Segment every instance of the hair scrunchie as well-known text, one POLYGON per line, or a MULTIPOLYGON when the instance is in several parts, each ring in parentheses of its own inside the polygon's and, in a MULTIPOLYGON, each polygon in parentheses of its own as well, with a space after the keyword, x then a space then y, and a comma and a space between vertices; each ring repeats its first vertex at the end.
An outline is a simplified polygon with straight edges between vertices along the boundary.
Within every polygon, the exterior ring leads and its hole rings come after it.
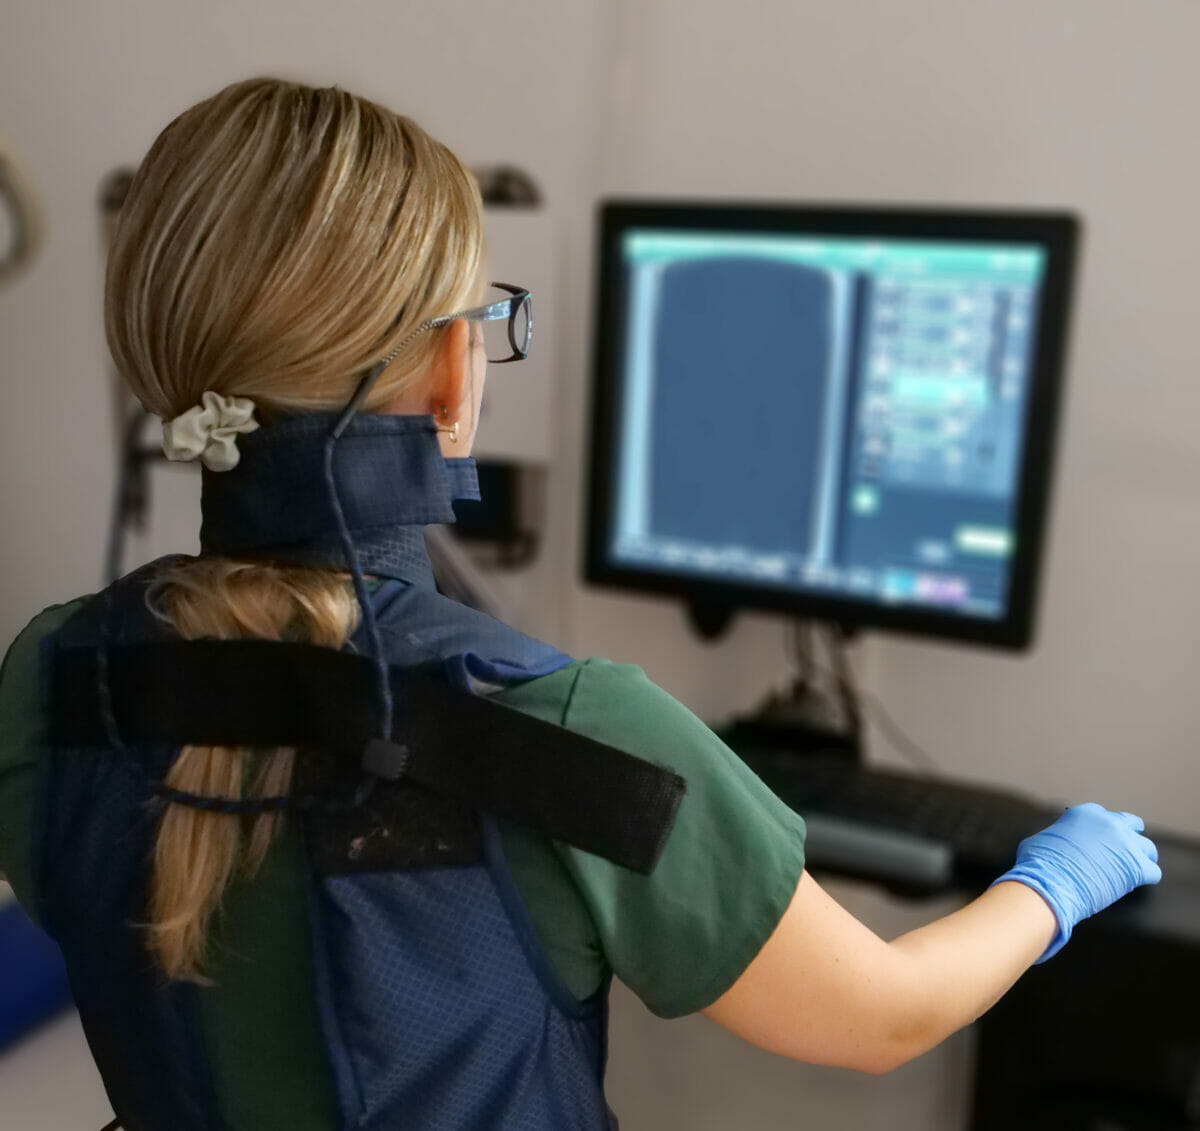
POLYGON ((169 461, 189 461, 199 458, 207 469, 216 472, 232 470, 238 464, 240 456, 236 443, 238 436, 259 429, 259 423, 253 419, 255 403, 246 397, 226 397, 212 391, 202 393, 201 402, 172 420, 163 422, 163 451, 169 461))

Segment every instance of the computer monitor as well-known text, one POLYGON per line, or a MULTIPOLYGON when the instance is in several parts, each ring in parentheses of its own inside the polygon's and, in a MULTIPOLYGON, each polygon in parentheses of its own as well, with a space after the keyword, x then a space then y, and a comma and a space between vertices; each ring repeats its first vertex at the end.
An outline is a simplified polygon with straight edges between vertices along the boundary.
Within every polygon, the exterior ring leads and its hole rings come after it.
POLYGON ((1078 223, 1072 215, 1009 211, 617 201, 601 206, 586 577, 590 582, 678 596, 710 630, 740 607, 773 609, 854 628, 880 628, 1017 649, 1032 638, 1078 223))

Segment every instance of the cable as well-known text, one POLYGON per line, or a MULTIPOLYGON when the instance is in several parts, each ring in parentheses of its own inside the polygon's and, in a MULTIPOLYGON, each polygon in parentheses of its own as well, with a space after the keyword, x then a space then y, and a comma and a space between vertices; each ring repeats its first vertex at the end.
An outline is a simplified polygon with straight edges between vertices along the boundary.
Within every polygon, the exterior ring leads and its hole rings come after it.
POLYGON ((864 698, 873 720, 883 732, 895 750, 921 768, 936 773, 942 772, 936 759, 908 736, 887 711, 877 696, 870 692, 863 692, 864 698))
POLYGON ((842 702, 852 734, 857 743, 861 740, 862 732, 861 692, 849 663, 847 646, 848 632, 843 626, 837 625, 827 629, 827 651, 833 661, 835 678, 841 692, 842 702))
POLYGON ((334 471, 334 453, 337 442, 350 417, 345 416, 327 438, 324 448, 324 475, 327 492, 336 519, 340 541, 347 558, 355 593, 362 613, 376 666, 377 685, 382 713, 378 736, 386 741, 390 740, 393 722, 393 703, 389 681, 388 667, 371 599, 368 593, 362 569, 345 517, 337 487, 334 471))
POLYGON ((923 770, 935 773, 941 772, 937 760, 920 745, 909 737, 891 715, 877 696, 860 685, 849 660, 846 629, 836 625, 824 627, 815 622, 797 619, 789 625, 792 657, 799 670, 796 678, 795 691, 827 691, 832 687, 839 695, 852 734, 856 738, 861 737, 864 714, 879 728, 895 751, 923 770), (823 631, 825 635, 825 650, 832 666, 824 667, 815 661, 816 643, 823 631), (801 637, 806 631, 811 642, 807 650, 801 643, 801 637))

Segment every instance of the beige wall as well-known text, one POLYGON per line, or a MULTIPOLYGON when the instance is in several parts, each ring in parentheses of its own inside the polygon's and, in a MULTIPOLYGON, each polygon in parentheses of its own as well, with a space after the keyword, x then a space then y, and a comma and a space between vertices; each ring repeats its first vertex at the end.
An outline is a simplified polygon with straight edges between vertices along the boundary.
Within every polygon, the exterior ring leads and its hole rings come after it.
MULTIPOLYGON (((782 628, 770 617, 747 617, 716 647, 697 644, 672 605, 585 590, 577 579, 594 200, 602 193, 637 193, 1071 206, 1085 214, 1087 231, 1039 647, 1024 658, 874 636, 859 659, 877 696, 948 772, 1010 782, 1052 797, 1101 799, 1176 828, 1195 828, 1200 769, 1191 709, 1198 655, 1200 528, 1195 266, 1200 258, 1192 207, 1200 195, 1194 46, 1200 36, 1200 7, 1189 0, 972 0, 747 0, 547 0, 507 3, 189 3, 167 0, 19 4, 10 0, 0 21, 0 134, 20 155, 45 199, 49 239, 34 269, 0 294, 0 638, 7 640, 37 608, 97 586, 112 479, 95 194, 106 171, 137 158, 169 115, 231 79, 265 71, 344 84, 410 113, 475 164, 510 160, 531 170, 546 189, 559 239, 559 448, 546 553, 531 576, 506 581, 525 622, 574 651, 634 660, 708 719, 751 705, 784 671, 782 628)), ((968 1036, 883 1082, 789 1065, 737 1046, 702 1020, 662 1025, 621 994, 615 1003, 612 1101, 629 1127, 958 1128, 967 1087, 968 1036)), ((190 479, 158 476, 155 547, 191 548, 196 514, 190 479)), ((838 893, 885 934, 933 912, 847 886, 838 893)))
MULTIPOLYGON (((1009 0, 723 4, 662 0, 623 6, 605 132, 604 191, 1067 206, 1083 213, 1086 231, 1038 648, 1021 658, 879 636, 871 643, 876 688, 898 719, 948 770, 1022 784, 1055 797, 1095 796, 1179 828, 1197 827, 1200 769, 1190 691, 1200 654, 1200 444, 1200 345, 1195 333, 1200 235, 1195 220, 1200 191, 1200 151, 1190 142, 1200 124, 1200 84, 1192 52, 1200 17, 1196 4, 1074 0, 1050 4, 1009 0)), ((581 593, 574 603, 577 624, 604 649, 620 646, 633 624, 610 614, 610 598, 581 593)), ((696 653, 689 640, 674 633, 676 667, 696 653)))

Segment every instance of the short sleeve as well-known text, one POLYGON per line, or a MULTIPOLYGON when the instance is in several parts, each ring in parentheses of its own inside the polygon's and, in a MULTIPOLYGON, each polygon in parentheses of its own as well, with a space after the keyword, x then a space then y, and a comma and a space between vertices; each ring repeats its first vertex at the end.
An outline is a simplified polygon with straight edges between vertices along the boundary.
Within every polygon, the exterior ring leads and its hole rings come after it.
MULTIPOLYGON (((553 847, 586 908, 608 965, 656 1014, 672 1018, 697 1011, 712 1003, 736 981, 770 936, 790 902, 804 867, 804 824, 702 721, 632 666, 591 659, 577 665, 561 721, 568 728, 669 768, 684 777, 688 786, 657 868, 649 875, 638 874, 601 858, 556 842, 553 847)), ((538 931, 553 951, 555 924, 542 914, 538 931)), ((504 699, 520 709, 522 695, 509 693, 504 699)))

